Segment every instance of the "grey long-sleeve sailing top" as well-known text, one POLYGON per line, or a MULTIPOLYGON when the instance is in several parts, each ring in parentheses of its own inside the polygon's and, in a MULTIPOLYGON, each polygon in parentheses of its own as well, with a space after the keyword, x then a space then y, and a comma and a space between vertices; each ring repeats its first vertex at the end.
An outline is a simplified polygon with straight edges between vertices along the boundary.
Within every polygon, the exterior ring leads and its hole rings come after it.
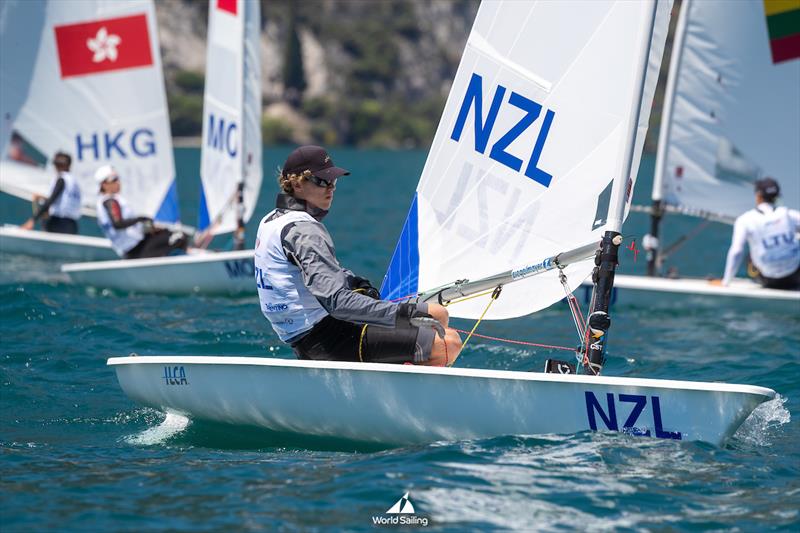
POLYGON ((274 218, 293 210, 307 211, 315 221, 301 221, 289 224, 282 230, 281 243, 287 257, 301 270, 304 283, 312 294, 331 316, 343 321, 392 327, 395 326, 399 305, 388 301, 376 300, 351 290, 356 276, 349 270, 342 267, 337 260, 332 238, 321 221, 328 212, 308 205, 303 201, 289 195, 279 194, 274 218))

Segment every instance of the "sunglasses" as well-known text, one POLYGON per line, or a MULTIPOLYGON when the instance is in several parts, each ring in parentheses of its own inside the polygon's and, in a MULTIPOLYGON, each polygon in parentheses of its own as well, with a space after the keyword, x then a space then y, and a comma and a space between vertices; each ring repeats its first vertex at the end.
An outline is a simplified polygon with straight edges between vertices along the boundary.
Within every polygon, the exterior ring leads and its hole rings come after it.
POLYGON ((332 181, 328 181, 314 175, 307 176, 307 180, 319 187, 328 188, 333 188, 336 184, 337 178, 333 179, 332 181))
POLYGON ((118 176, 114 176, 104 180, 103 183, 113 183, 119 181, 119 177, 118 176))

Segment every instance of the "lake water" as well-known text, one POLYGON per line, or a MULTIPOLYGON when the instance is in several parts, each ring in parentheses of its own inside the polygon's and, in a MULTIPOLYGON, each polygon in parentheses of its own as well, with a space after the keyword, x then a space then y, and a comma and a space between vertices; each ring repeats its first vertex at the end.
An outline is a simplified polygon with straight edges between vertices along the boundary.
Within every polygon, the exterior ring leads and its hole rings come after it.
MULTIPOLYGON (((678 303, 644 302, 615 309, 606 375, 735 382, 767 386, 779 392, 780 398, 759 408, 723 449, 700 443, 648 440, 624 435, 585 433, 571 436, 507 437, 388 449, 191 423, 134 405, 122 392, 106 358, 130 353, 293 357, 262 318, 255 296, 237 298, 116 294, 68 285, 55 263, 3 254, 0 275, 0 527, 3 531, 168 530, 372 530, 373 521, 407 492, 419 518, 429 520, 425 530, 695 530, 736 528, 747 531, 797 530, 800 525, 800 349, 800 309, 720 303, 695 297, 678 303)), ((379 284, 392 252, 426 156, 424 152, 365 151, 332 149, 333 160, 353 173, 339 182, 334 209, 327 220, 341 263, 379 284)), ((574 328, 563 307, 557 306, 528 318, 480 325, 483 334, 565 346, 576 345, 574 328)), ((462 367, 520 370, 538 369, 557 352, 473 339, 459 360, 462 367)), ((721 275, 731 228, 713 223, 674 254, 670 260, 686 275, 721 275)), ((199 151, 187 148, 175 150, 183 222, 195 224, 199 151)), ((252 241, 259 217, 271 209, 277 189, 274 175, 289 149, 265 151, 265 178, 259 205, 247 231, 252 241)), ((28 204, 3 195, 0 199, 1 222, 21 223, 31 212, 28 204)), ((669 243, 696 227, 696 220, 672 216, 663 240, 669 243)), ((635 203, 648 203, 652 157, 644 157, 635 203)), ((648 217, 634 213, 625 225, 626 236, 640 240, 648 227, 648 217)), ((625 251, 619 272, 642 273, 645 259, 625 251)), ((98 233, 91 219, 81 221, 86 233, 98 233)), ((454 321, 462 329, 471 322, 454 321)))

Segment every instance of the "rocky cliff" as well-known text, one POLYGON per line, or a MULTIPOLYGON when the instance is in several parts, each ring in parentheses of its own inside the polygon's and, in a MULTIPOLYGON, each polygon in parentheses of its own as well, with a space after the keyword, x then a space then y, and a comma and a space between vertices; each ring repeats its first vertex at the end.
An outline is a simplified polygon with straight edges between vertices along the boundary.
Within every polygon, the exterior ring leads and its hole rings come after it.
MULTIPOLYGON (((369 0, 262 0, 261 5, 261 55, 264 110, 264 142, 322 142, 332 144, 395 146, 424 146, 430 142, 478 6, 478 0, 441 0, 435 1, 369 0)), ((191 136, 200 134, 208 1, 163 0, 155 2, 174 136, 191 136)))
MULTIPOLYGON (((261 2, 261 56, 264 109, 262 128, 265 143, 292 142, 394 147, 424 147, 430 144, 478 6, 479 0, 249 0, 261 2)), ((173 131, 174 136, 200 135, 208 6, 208 0, 157 0, 156 7, 173 131)), ((663 87, 659 87, 647 148, 653 149, 663 87)), ((668 65, 668 52, 661 70, 668 65)))

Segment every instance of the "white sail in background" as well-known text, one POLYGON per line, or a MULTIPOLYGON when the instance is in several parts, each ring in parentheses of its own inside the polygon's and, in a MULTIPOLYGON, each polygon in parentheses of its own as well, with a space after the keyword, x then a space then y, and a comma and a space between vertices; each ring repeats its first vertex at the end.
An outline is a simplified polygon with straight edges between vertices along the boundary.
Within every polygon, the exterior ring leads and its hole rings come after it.
POLYGON ((93 212, 98 191, 92 175, 99 166, 112 163, 120 172, 125 196, 138 213, 171 223, 179 219, 171 138, 153 1, 149 0, 90 0, 74 1, 10 0, 0 3, 0 105, 3 172, 0 189, 25 198, 48 194, 53 172, 24 172, 8 158, 15 156, 11 141, 13 133, 15 143, 23 142, 44 162, 61 149, 73 157, 72 173, 80 182, 84 211, 93 212))
POLYGON ((212 0, 209 5, 208 45, 203 120, 201 167, 202 191, 198 229, 204 230, 210 227, 212 234, 232 232, 237 226, 237 191, 239 184, 243 183, 244 222, 249 219, 255 207, 262 179, 261 158, 262 149, 260 124, 261 106, 259 52, 259 36, 260 26, 259 3, 251 0, 212 0))
MULTIPOLYGON (((665 39, 671 2, 622 2, 593 0, 582 2, 485 2, 481 5, 457 73, 404 228, 381 291, 384 298, 399 298, 461 279, 474 280, 523 266, 528 262, 600 240, 605 230, 619 230, 630 202, 665 39)), ((496 319, 525 315, 548 306, 565 296, 556 270, 515 283, 506 289, 486 317, 496 319)), ((479 317, 489 296, 451 305, 452 316, 479 317)), ((594 264, 589 259, 566 267, 570 290, 576 288, 589 274, 594 264)))
POLYGON ((670 66, 670 75, 660 133, 653 198, 688 212, 732 219, 753 207, 753 183, 758 177, 771 176, 781 183, 783 204, 800 208, 800 62, 797 58, 773 63, 764 1, 684 0, 670 66))

